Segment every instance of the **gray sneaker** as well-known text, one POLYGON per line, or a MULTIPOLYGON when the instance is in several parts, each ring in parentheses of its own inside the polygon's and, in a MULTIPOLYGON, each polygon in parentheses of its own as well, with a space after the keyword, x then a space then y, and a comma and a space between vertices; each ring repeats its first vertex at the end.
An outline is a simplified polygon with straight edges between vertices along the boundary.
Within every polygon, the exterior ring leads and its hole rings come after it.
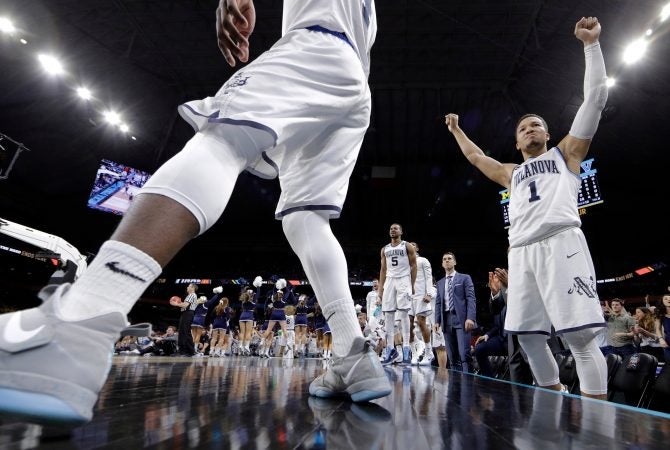
POLYGON ((98 317, 76 322, 66 322, 56 316, 54 309, 58 307, 58 301, 69 288, 69 284, 46 286, 38 296, 45 302, 36 308, 0 315, 0 413, 42 423, 52 423, 76 425, 89 421, 92 417, 92 410, 111 367, 113 345, 126 325, 125 316, 120 313, 111 313, 98 317))
POLYGON ((343 357, 333 356, 331 362, 324 373, 315 379, 309 386, 309 393, 314 396, 324 398, 347 395, 355 402, 367 401, 391 394, 391 385, 381 364, 378 357, 373 350, 374 344, 365 338, 359 337, 354 340, 350 353, 343 357))

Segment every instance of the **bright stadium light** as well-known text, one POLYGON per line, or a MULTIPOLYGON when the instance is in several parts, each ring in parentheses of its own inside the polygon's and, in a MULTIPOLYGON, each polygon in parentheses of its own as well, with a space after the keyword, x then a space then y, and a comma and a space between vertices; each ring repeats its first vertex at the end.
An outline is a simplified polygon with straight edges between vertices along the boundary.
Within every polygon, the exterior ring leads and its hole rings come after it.
POLYGON ((663 7, 663 8, 661 12, 660 17, 661 22, 664 22, 670 15, 670 2, 663 7))
POLYGON ((121 123, 119 127, 120 131, 124 133, 127 133, 129 130, 129 128, 127 124, 123 123, 121 123))
POLYGON ((44 54, 39 54, 38 58, 44 69, 50 74, 54 75, 58 75, 64 73, 63 67, 59 61, 53 56, 44 54))
POLYGON ((76 91, 78 96, 82 99, 85 100, 89 100, 92 98, 92 94, 90 90, 85 87, 78 87, 76 91))
POLYGON ((107 122, 113 125, 117 125, 121 123, 121 118, 119 114, 115 112, 110 110, 103 113, 104 117, 107 122))
POLYGON ((20 39, 20 43, 24 45, 28 43, 28 41, 22 38, 20 39))
POLYGON ((616 83, 616 80, 614 78, 608 77, 606 80, 606 85, 609 89, 609 87, 613 87, 616 83))
POLYGON ((0 17, 0 32, 8 34, 11 34, 16 30, 13 24, 8 18, 4 17, 0 17))
POLYGON ((647 48, 648 42, 644 38, 640 38, 633 42, 627 46, 624 52, 623 59, 625 63, 630 64, 634 63, 640 60, 643 56, 647 48))

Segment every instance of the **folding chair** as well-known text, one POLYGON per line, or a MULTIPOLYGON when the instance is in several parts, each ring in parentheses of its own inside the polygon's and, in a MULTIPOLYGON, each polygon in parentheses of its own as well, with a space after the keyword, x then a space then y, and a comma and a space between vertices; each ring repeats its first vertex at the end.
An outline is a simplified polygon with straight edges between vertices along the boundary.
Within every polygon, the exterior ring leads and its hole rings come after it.
POLYGON ((608 386, 608 400, 617 403, 638 407, 644 407, 647 398, 650 394, 654 384, 658 362, 654 356, 643 353, 635 353, 624 358, 621 365, 617 370, 608 386))

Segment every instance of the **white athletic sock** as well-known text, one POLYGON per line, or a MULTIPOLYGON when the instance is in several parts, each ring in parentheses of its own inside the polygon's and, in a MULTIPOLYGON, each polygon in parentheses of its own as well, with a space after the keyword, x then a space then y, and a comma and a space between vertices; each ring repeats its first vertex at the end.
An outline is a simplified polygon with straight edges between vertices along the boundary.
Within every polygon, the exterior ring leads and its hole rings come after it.
POLYGON ((410 336, 410 323, 408 313, 407 311, 398 311, 400 318, 400 324, 402 339, 403 346, 409 346, 410 336))
POLYGON ((292 248, 300 260, 324 314, 332 331, 334 353, 339 356, 348 355, 354 338, 363 336, 357 319, 349 285, 346 259, 342 248, 330 229, 328 214, 321 211, 298 211, 287 215, 282 220, 283 230, 292 248))
POLYGON ((324 316, 327 320, 328 324, 332 331, 332 340, 333 350, 336 355, 343 356, 349 354, 353 341, 357 337, 362 336, 360 326, 356 317, 353 301, 351 298, 341 298, 343 299, 334 300, 322 305, 322 309, 324 316))
POLYGON ((118 311, 126 316, 140 296, 156 278, 161 274, 162 268, 152 257, 130 245, 117 241, 110 240, 104 243, 91 264, 60 301, 57 311, 61 319, 68 321, 78 321, 118 311))

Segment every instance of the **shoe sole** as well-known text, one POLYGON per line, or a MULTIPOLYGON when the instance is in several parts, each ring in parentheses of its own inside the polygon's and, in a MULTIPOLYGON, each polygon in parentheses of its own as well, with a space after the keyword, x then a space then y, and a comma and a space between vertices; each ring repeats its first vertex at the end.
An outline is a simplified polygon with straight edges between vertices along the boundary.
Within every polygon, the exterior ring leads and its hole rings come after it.
POLYGON ((30 422, 51 425, 65 425, 76 426, 81 425, 89 421, 91 417, 85 417, 78 413, 69 405, 63 401, 50 395, 17 390, 5 388, 0 388, 0 414, 5 415, 11 415, 13 419, 19 418, 24 419, 30 422))
POLYGON ((310 385, 310 395, 320 398, 327 398, 348 397, 354 402, 365 402, 387 396, 392 392, 391 388, 380 389, 370 388, 371 385, 387 384, 389 383, 388 378, 385 376, 372 379, 363 380, 348 387, 345 392, 337 392, 328 390, 323 388, 319 388, 312 390, 310 385))

